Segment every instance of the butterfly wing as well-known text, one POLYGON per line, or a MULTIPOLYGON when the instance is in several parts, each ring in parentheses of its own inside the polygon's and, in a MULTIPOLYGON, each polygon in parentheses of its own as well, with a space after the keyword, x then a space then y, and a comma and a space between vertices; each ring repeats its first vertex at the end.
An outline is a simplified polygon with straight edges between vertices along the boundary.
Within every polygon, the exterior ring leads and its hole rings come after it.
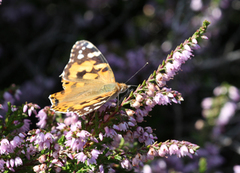
POLYGON ((114 83, 115 81, 114 75, 112 70, 107 61, 100 51, 91 43, 87 41, 83 40, 81 41, 77 41, 74 45, 71 51, 70 58, 68 63, 65 67, 63 72, 60 76, 64 79, 69 81, 78 82, 86 82, 90 79, 93 83, 93 80, 99 80, 103 81, 107 83, 114 83))
POLYGON ((52 109, 58 112, 75 112, 80 115, 84 115, 97 109, 103 104, 112 96, 116 94, 119 90, 118 83, 116 83, 112 70, 104 57, 98 49, 91 43, 87 41, 77 41, 71 51, 70 59, 63 72, 60 76, 62 76, 62 83, 64 90, 60 92, 50 95, 49 98, 52 104, 52 109))

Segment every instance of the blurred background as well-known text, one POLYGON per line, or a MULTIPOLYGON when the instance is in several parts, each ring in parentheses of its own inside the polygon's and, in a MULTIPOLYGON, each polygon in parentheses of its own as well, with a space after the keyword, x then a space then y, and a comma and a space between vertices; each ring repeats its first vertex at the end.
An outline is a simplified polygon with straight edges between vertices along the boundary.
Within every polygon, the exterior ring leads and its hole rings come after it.
POLYGON ((182 93, 185 101, 180 105, 156 106, 142 126, 150 126, 154 129, 159 141, 164 141, 168 139, 186 140, 201 146, 198 157, 179 159, 172 157, 165 159, 158 159, 149 165, 154 173, 154 168, 164 166, 170 172, 198 172, 199 168, 198 164, 207 164, 205 172, 240 172, 239 167, 234 165, 240 165, 240 118, 239 114, 240 60, 240 0, 166 0, 73 0, 65 1, 61 0, 55 1, 43 0, 39 1, 23 0, 3 0, 0 6, 0 83, 1 97, 6 89, 14 84, 20 88, 21 94, 16 104, 20 105, 26 102, 33 102, 43 107, 51 104, 48 99, 49 94, 62 90, 60 75, 69 59, 70 51, 74 43, 79 40, 87 40, 95 44, 107 59, 115 74, 116 82, 124 82, 128 79, 147 62, 150 64, 137 74, 128 84, 137 85, 149 76, 175 47, 191 36, 201 25, 205 19, 211 22, 206 34, 210 38, 199 43, 201 49, 194 51, 194 58, 184 64, 181 71, 172 81, 168 82, 167 86, 182 93))

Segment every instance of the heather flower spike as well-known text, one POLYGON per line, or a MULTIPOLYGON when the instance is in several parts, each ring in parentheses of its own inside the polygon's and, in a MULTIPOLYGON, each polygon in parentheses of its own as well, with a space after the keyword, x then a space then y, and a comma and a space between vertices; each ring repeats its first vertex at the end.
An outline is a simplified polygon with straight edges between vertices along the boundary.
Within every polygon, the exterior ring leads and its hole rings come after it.
MULTIPOLYGON (((80 117, 73 111, 66 114, 67 118, 63 120, 60 114, 55 113, 47 106, 37 112, 38 105, 30 103, 24 105, 19 109, 10 109, 8 115, 7 120, 4 124, 9 126, 3 129, 13 128, 7 132, 5 131, 0 141, 0 165, 1 171, 16 171, 22 168, 30 169, 35 172, 116 172, 131 171, 140 172, 146 162, 152 160, 156 157, 167 157, 174 155, 181 157, 187 156, 191 157, 197 153, 198 146, 186 141, 168 140, 164 142, 156 142, 157 138, 151 127, 142 127, 141 124, 155 105, 169 105, 173 103, 180 104, 183 99, 180 93, 170 88, 166 87, 166 83, 173 78, 181 68, 182 64, 193 56, 193 49, 199 49, 198 41, 203 38, 207 38, 203 34, 210 22, 204 21, 203 26, 191 37, 179 46, 167 56, 166 60, 133 92, 121 103, 120 107, 118 107, 115 100, 111 100, 100 107, 96 101, 95 106, 100 108, 89 114, 80 117), (26 118, 35 115, 39 120, 37 124, 39 128, 28 131, 30 122, 26 118), (12 138, 7 138, 8 134, 12 138)), ((78 58, 80 59, 84 56, 80 50, 78 58)), ((8 99, 12 99, 8 93, 4 95, 8 99)), ((89 111, 92 107, 85 107, 85 111, 89 111)), ((58 100, 51 100, 57 104, 58 100)), ((64 105, 60 110, 65 110, 64 105)), ((92 53, 90 57, 97 55, 92 53)), ((87 105, 87 101, 82 103, 87 105)))

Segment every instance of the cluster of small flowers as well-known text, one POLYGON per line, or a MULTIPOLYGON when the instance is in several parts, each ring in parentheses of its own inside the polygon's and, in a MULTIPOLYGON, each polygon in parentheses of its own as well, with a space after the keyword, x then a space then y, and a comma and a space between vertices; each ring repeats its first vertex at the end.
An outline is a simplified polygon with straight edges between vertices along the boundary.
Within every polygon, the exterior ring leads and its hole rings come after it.
POLYGON ((196 154, 196 149, 200 147, 196 145, 186 141, 182 141, 172 140, 171 141, 167 141, 160 144, 157 144, 151 145, 149 150, 146 154, 142 154, 138 153, 133 157, 131 161, 127 159, 125 159, 121 162, 121 166, 126 169, 128 169, 134 167, 136 168, 140 166, 141 167, 143 167, 144 163, 150 160, 153 160, 156 156, 164 157, 168 155, 176 155, 179 157, 188 156, 192 158, 192 155, 196 154))
MULTIPOLYGON (((53 134, 47 133, 45 134, 38 129, 29 139, 30 142, 34 142, 34 146, 40 151, 44 149, 51 149, 51 144, 54 145, 53 149, 55 149, 52 155, 48 154, 49 157, 53 157, 52 166, 54 165, 56 170, 61 170, 60 166, 64 166, 65 163, 60 158, 67 157, 71 159, 75 159, 82 163, 93 164, 97 164, 97 160, 99 155, 104 153, 107 146, 108 150, 105 156, 110 156, 114 157, 117 151, 116 148, 118 148, 122 139, 127 142, 133 142, 135 138, 141 143, 145 143, 145 147, 150 145, 150 149, 141 149, 148 153, 144 154, 138 154, 131 160, 126 154, 123 160, 122 158, 121 164, 122 168, 127 169, 142 167, 145 162, 149 160, 152 160, 154 156, 159 156, 163 157, 167 155, 178 155, 179 157, 187 155, 191 157, 195 152, 198 147, 194 144, 189 143, 184 141, 180 142, 175 140, 165 142, 161 144, 153 144, 155 138, 152 134, 153 130, 149 127, 141 128, 143 127, 137 126, 136 131, 132 131, 127 128, 134 126, 129 126, 130 122, 128 123, 121 123, 118 125, 113 125, 113 128, 107 127, 104 128, 105 133, 99 133, 99 140, 87 131, 82 129, 82 121, 78 121, 68 126, 64 123, 60 123, 52 133, 53 134), (64 146, 60 146, 56 144, 54 144, 57 139, 62 136, 63 134, 65 138, 64 146), (102 149, 89 149, 85 147, 90 143, 93 147, 95 143, 101 145, 102 141, 102 149), (113 142, 106 142, 108 139, 106 138, 111 138, 113 142), (55 147, 56 145, 59 147, 55 147)), ((38 158, 38 161, 42 164, 34 166, 34 171, 37 172, 49 169, 44 162, 39 160, 46 160, 46 153, 38 158)), ((125 153, 130 152, 131 145, 126 151, 122 150, 121 149, 121 153, 125 153)), ((99 165, 99 170, 103 169, 103 165, 99 165)), ((108 169, 113 169, 110 165, 108 169)), ((71 114, 74 116, 74 113, 71 114)))
MULTIPOLYGON (((147 81, 146 81, 136 89, 134 93, 130 95, 127 99, 123 101, 122 105, 130 103, 130 106, 136 109, 135 114, 137 122, 143 122, 143 117, 148 115, 148 112, 152 110, 155 105, 167 105, 173 103, 171 102, 180 104, 183 99, 181 95, 178 91, 175 91, 170 88, 164 87, 166 84, 166 82, 173 78, 180 69, 182 64, 193 56, 192 49, 198 49, 201 47, 197 44, 196 35, 187 40, 180 46, 179 46, 169 55, 164 63, 160 65, 156 72, 155 72, 149 77, 147 81)), ((201 38, 207 39, 206 35, 201 38)))
POLYGON ((215 96, 206 98, 202 101, 202 106, 203 110, 202 113, 203 117, 207 119, 207 123, 210 122, 216 122, 216 124, 213 129, 213 137, 217 138, 221 133, 222 129, 226 125, 227 125, 230 120, 235 114, 237 110, 237 106, 239 103, 240 97, 240 93, 238 89, 234 86, 229 85, 227 84, 223 84, 223 85, 216 87, 213 92, 215 96))
POLYGON ((43 130, 37 129, 38 130, 33 130, 28 134, 31 135, 27 140, 30 143, 28 147, 28 155, 26 156, 30 157, 30 155, 34 155, 35 153, 40 152, 43 150, 47 152, 39 156, 37 160, 38 160, 40 164, 33 167, 34 172, 43 172, 49 170, 49 168, 53 167, 55 168, 55 172, 61 172, 61 167, 66 163, 66 159, 64 160, 63 158, 60 162, 59 156, 62 151, 60 151, 64 148, 58 144, 56 140, 57 139, 58 139, 56 134, 48 132, 44 132, 43 130), (51 162, 50 166, 46 166, 48 165, 46 164, 48 161, 52 161, 51 162))
MULTIPOLYGON (((29 119, 25 119, 26 116, 19 117, 18 110, 20 110, 11 104, 11 108, 12 114, 8 114, 5 118, 9 119, 7 123, 5 121, 4 125, 5 123, 4 129, 8 130, 7 125, 8 124, 12 124, 15 125, 11 127, 9 132, 12 133, 8 135, 8 138, 2 138, 0 142, 0 169, 1 171, 7 169, 11 171, 15 171, 14 167, 18 167, 23 164, 22 155, 25 155, 29 160, 31 154, 30 149, 33 147, 27 147, 30 145, 25 141, 26 136, 25 132, 29 131, 31 122, 29 119), (9 138, 13 139, 10 141, 7 139, 9 138), (16 121, 13 117, 17 117, 16 121), (22 126, 19 127, 19 126, 22 122, 22 126), (10 157, 12 159, 7 159, 10 157)), ((26 112, 28 107, 30 108, 31 112, 28 113, 34 112, 36 115, 37 113, 35 109, 40 108, 38 105, 29 103, 31 104, 26 104, 23 108, 23 112, 26 112)), ((11 97, 10 96, 7 91, 6 93, 5 91, 4 96, 5 102, 9 98, 11 97)), ((21 93, 20 90, 16 89, 14 93, 21 93)), ((16 101, 15 100, 12 96, 12 102, 16 101)), ((4 119, 0 120, 3 121, 4 119)), ((19 97, 14 97, 17 98, 19 97)))
POLYGON ((30 103, 28 103, 23 106, 23 111, 24 113, 28 111, 28 115, 31 116, 32 112, 36 115, 37 113, 36 109, 40 109, 40 107, 36 104, 30 103))
POLYGON ((5 138, 1 140, 0 145, 0 155, 1 159, 0 160, 0 169, 1 171, 5 169, 5 164, 6 166, 10 171, 14 171, 14 164, 16 168, 17 167, 23 164, 22 159, 18 156, 14 159, 6 159, 10 157, 7 156, 9 156, 14 153, 15 155, 17 150, 19 152, 16 154, 21 155, 19 154, 24 153, 26 152, 22 149, 24 146, 24 141, 25 136, 23 133, 19 133, 19 135, 14 137, 11 141, 5 138), (4 157, 5 155, 6 157, 4 157), (2 159, 3 158, 5 159, 2 159))

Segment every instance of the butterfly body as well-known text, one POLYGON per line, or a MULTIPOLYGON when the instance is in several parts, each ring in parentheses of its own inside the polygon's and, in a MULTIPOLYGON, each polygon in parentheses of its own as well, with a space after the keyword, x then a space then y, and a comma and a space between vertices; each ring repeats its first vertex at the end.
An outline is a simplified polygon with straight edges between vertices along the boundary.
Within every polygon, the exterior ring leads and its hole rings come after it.
POLYGON ((129 87, 123 83, 119 83, 115 82, 115 78, 111 68, 106 60, 99 50, 91 43, 87 41, 83 40, 75 43, 71 51, 70 58, 68 63, 65 67, 63 73, 60 75, 62 78, 63 91, 55 93, 50 95, 49 98, 52 104, 51 108, 57 112, 65 113, 66 112, 76 112, 80 116, 85 115, 99 108, 106 102, 111 99, 115 98, 118 94, 125 91, 129 87))

